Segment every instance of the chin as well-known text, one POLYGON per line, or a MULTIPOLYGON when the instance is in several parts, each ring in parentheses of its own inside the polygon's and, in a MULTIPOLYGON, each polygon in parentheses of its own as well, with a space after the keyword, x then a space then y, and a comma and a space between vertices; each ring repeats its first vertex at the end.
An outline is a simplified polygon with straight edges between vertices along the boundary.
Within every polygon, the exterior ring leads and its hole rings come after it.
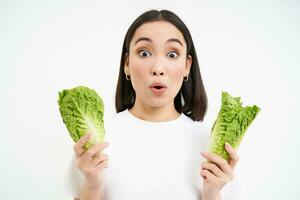
POLYGON ((169 100, 165 99, 149 99, 147 102, 147 104, 153 107, 163 107, 169 104, 170 102, 169 100))

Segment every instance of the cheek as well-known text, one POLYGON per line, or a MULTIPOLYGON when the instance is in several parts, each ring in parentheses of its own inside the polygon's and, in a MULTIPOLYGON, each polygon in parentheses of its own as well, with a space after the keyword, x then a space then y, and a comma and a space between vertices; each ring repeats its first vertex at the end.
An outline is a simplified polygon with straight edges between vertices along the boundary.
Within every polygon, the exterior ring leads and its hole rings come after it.
POLYGON ((180 66, 178 66, 174 68, 169 70, 169 75, 172 80, 172 81, 177 82, 181 82, 183 78, 184 74, 184 68, 180 66))
POLYGON ((138 79, 138 78, 142 78, 143 80, 143 78, 146 74, 146 68, 145 66, 135 65, 137 66, 132 66, 132 73, 134 77, 138 79))
POLYGON ((169 83, 172 89, 170 90, 172 94, 172 96, 177 94, 180 89, 182 85, 184 73, 184 67, 180 66, 176 66, 176 67, 169 70, 168 75, 169 73, 169 78, 170 82, 169 83))
POLYGON ((130 64, 132 76, 132 84, 135 90, 136 89, 140 87, 144 87, 143 86, 147 81, 147 77, 146 77, 148 73, 147 71, 148 67, 144 64, 146 63, 132 62, 131 66, 130 64))

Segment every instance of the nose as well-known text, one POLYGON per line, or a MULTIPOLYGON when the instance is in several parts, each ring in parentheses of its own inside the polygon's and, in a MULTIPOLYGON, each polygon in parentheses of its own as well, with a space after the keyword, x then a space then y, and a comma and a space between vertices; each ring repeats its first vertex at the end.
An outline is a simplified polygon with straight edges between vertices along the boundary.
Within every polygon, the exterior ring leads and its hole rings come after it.
POLYGON ((151 69, 151 72, 150 72, 152 76, 158 76, 156 75, 161 76, 165 74, 165 73, 164 69, 161 64, 157 63, 155 64, 154 65, 151 69))
POLYGON ((156 76, 155 75, 159 74, 160 75, 164 75, 164 72, 158 72, 154 71, 153 70, 152 75, 156 76))

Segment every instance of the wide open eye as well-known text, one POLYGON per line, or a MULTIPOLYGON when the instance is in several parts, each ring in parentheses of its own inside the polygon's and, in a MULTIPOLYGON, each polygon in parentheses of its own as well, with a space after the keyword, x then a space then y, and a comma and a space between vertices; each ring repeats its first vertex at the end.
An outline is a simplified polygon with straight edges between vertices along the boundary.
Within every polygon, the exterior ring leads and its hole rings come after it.
POLYGON ((152 55, 146 50, 143 50, 139 51, 139 56, 144 57, 148 56, 146 55, 152 55))
POLYGON ((176 51, 172 51, 168 53, 168 57, 169 56, 172 58, 177 58, 178 56, 177 52, 176 51))

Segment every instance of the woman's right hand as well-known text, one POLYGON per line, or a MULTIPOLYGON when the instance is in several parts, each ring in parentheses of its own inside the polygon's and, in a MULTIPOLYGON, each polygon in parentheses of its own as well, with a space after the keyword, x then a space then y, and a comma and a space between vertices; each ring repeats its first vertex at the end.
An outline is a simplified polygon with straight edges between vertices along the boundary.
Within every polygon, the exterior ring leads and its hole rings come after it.
POLYGON ((87 182, 91 185, 98 186, 102 185, 102 171, 106 168, 108 167, 108 156, 102 153, 102 150, 108 146, 108 143, 94 144, 91 148, 86 151, 84 151, 83 147, 87 141, 91 138, 91 134, 86 134, 77 141, 73 147, 76 157, 76 167, 83 173, 85 177, 87 182))

